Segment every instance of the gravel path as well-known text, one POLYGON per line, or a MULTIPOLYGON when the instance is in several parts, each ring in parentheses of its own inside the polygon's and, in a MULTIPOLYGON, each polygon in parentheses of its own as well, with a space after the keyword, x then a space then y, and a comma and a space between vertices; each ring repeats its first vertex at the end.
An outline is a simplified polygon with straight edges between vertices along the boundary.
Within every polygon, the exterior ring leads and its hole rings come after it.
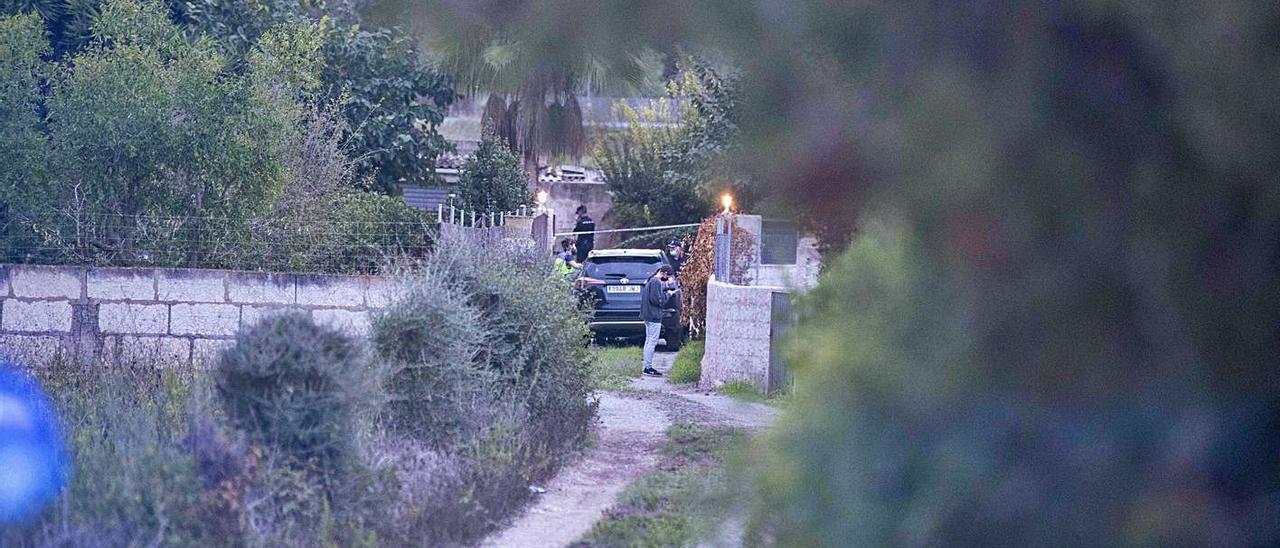
MULTIPOLYGON (((616 500, 626 486, 657 466, 660 450, 666 440, 666 431, 675 421, 714 425, 739 426, 754 429, 767 427, 777 415, 777 410, 767 405, 742 401, 719 395, 702 393, 691 387, 680 387, 669 384, 664 378, 640 378, 633 381, 634 392, 600 392, 598 439, 580 460, 562 469, 546 487, 546 492, 508 527, 488 537, 481 545, 489 547, 560 547, 580 539, 616 500)), ((675 353, 660 353, 655 356, 655 368, 666 373, 674 362, 675 353)))

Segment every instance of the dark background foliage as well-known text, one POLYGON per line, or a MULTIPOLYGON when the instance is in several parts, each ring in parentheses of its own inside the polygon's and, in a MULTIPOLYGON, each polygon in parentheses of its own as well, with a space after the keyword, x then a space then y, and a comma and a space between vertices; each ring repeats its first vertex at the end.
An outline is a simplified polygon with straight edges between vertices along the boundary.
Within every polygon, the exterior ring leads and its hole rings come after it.
POLYGON ((492 136, 485 136, 481 141, 474 155, 468 158, 462 167, 457 189, 461 207, 480 212, 496 212, 513 211, 532 202, 527 181, 527 175, 522 166, 521 159, 501 140, 492 136))
POLYGON ((401 182, 421 183, 433 180, 436 157, 452 149, 436 129, 456 95, 449 78, 424 61, 413 41, 398 28, 367 28, 362 26, 356 6, 350 2, 323 3, 304 0, 275 0, 268 2, 172 2, 175 19, 222 42, 235 51, 246 52, 265 31, 278 24, 323 21, 324 35, 321 99, 339 104, 345 116, 344 145, 355 161, 357 180, 372 180, 374 188, 385 193, 397 193, 401 182))
POLYGON ((1279 451, 1272 439, 1280 387, 1280 128, 1271 103, 1280 95, 1279 9, 1273 2, 790 2, 784 11, 743 9, 739 3, 519 2, 502 12, 544 32, 550 43, 589 48, 615 32, 640 32, 659 44, 676 41, 722 48, 741 67, 741 161, 821 230, 829 250, 838 251, 872 225, 892 244, 859 243, 835 267, 796 334, 797 414, 772 445, 780 481, 767 484, 760 538, 790 545, 887 543, 1025 545, 1067 540, 1081 544, 1272 544, 1279 451), (558 42, 553 20, 571 11, 592 30, 558 42))

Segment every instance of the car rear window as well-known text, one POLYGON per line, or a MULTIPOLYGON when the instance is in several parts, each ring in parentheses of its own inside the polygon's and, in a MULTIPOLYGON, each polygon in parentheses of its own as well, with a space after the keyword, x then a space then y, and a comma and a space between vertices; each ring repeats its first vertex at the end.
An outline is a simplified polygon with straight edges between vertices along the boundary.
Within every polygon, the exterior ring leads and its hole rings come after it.
POLYGON ((661 262, 661 258, 657 257, 616 256, 618 257, 594 257, 588 260, 584 267, 584 274, 592 278, 608 280, 627 278, 632 281, 642 281, 647 278, 657 269, 661 262))

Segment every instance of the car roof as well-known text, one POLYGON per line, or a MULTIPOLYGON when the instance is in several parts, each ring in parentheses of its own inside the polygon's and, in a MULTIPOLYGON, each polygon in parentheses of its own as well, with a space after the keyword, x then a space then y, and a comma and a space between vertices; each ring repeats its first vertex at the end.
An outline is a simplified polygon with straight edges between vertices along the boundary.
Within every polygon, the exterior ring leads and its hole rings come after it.
POLYGON ((628 256, 643 257, 662 257, 664 253, 660 250, 654 249, 609 249, 605 250, 592 250, 587 257, 624 257, 628 256))

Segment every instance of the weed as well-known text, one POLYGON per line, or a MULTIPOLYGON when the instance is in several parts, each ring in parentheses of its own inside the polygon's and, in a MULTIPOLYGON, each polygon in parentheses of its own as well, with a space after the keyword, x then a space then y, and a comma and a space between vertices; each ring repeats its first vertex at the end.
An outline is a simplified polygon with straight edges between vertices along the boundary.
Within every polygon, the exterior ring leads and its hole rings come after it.
POLYGON ((748 401, 761 402, 765 401, 765 395, 753 384, 747 381, 734 381, 726 383, 720 387, 719 392, 721 394, 748 401))
POLYGON ((598 346, 592 348, 592 365, 591 370, 592 384, 596 389, 622 391, 629 390, 631 380, 641 375, 642 349, 637 346, 615 347, 604 347, 598 346))
POLYGON ((705 341, 688 341, 677 354, 674 364, 669 374, 669 382, 676 384, 696 383, 700 380, 701 372, 701 363, 705 350, 705 341))
POLYGON ((614 506, 575 547, 616 546, 642 547, 689 546, 711 534, 716 519, 703 509, 711 493, 721 492, 726 477, 721 468, 721 460, 744 443, 745 437, 741 430, 730 428, 712 429, 689 424, 677 424, 668 431, 669 442, 663 448, 664 459, 658 470, 642 477, 627 488, 614 506))

